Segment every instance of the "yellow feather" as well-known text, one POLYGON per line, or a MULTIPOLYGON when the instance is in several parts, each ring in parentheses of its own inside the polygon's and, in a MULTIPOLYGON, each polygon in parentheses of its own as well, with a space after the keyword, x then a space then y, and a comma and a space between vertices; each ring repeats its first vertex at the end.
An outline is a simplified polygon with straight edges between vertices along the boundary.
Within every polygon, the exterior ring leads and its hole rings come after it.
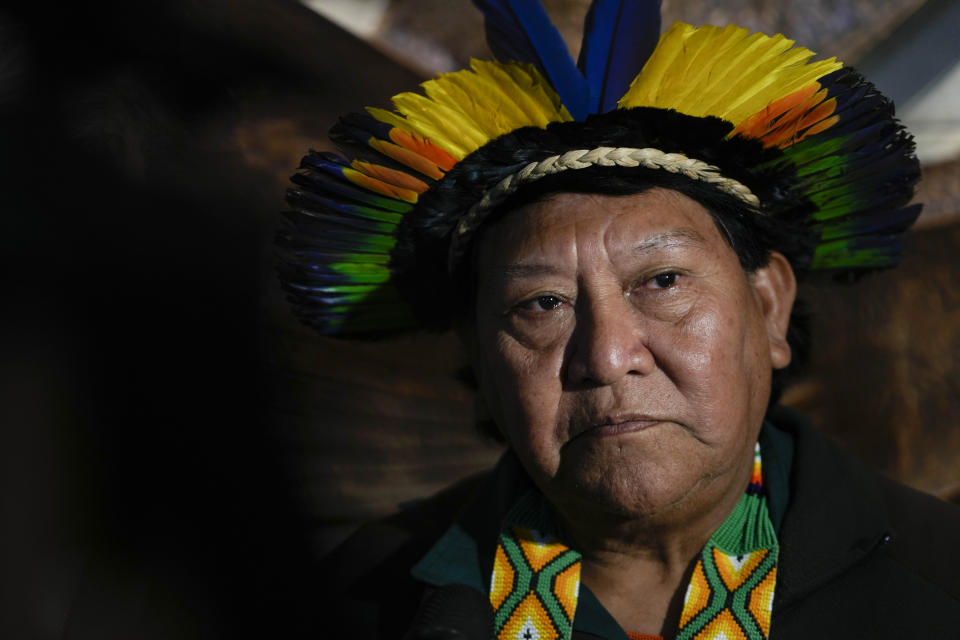
POLYGON ((554 108, 546 112, 545 105, 538 102, 536 98, 526 93, 524 89, 516 83, 510 75, 502 70, 497 70, 499 74, 487 73, 477 73, 477 77, 480 82, 491 94, 496 96, 496 101, 505 103, 509 105, 509 110, 504 113, 507 118, 500 132, 501 135, 522 126, 531 126, 544 127, 551 122, 559 120, 560 115, 554 108))
POLYGON ((620 102, 620 108, 650 106, 675 110, 693 116, 713 115, 737 124, 776 100, 843 66, 834 59, 807 64, 813 53, 781 35, 771 37, 756 33, 749 36, 746 29, 734 27, 721 28, 709 26, 697 28, 681 23, 676 23, 662 35, 655 51, 620 102))
POLYGON ((661 36, 657 46, 645 64, 640 74, 634 79, 625 95, 621 99, 619 105, 622 108, 641 106, 656 106, 656 92, 663 83, 664 75, 674 62, 675 58, 681 55, 685 42, 695 30, 694 26, 684 23, 676 22, 665 32, 661 36))
POLYGON ((666 81, 659 89, 657 96, 660 101, 667 100, 674 104, 687 104, 692 115, 700 115, 698 106, 701 101, 701 88, 704 76, 708 77, 715 68, 714 63, 716 59, 715 50, 723 36, 718 28, 700 28, 685 39, 682 56, 675 59, 665 77, 666 81))
MULTIPOLYGON (((730 96, 722 109, 726 115, 732 113, 740 106, 755 99, 763 103, 757 108, 761 108, 772 101, 790 93, 787 86, 796 75, 796 71, 806 75, 807 71, 803 63, 814 54, 804 48, 788 49, 792 42, 778 35, 779 41, 768 43, 775 46, 763 47, 749 67, 742 69, 737 79, 730 84, 730 96), (769 88, 779 92, 777 95, 771 95, 769 88)), ((749 112, 741 118, 753 112, 749 112)))
POLYGON ((465 113, 492 139, 519 127, 531 124, 530 120, 508 95, 501 91, 498 85, 487 78, 473 73, 445 74, 437 81, 444 89, 444 95, 453 101, 450 106, 458 108, 465 113))
POLYGON ((421 136, 459 160, 496 137, 526 126, 544 127, 551 122, 573 120, 554 91, 533 66, 513 63, 484 62, 473 60, 472 69, 445 74, 421 84, 426 96, 409 92, 396 95, 392 100, 397 113, 375 108, 366 109, 375 119, 407 133, 421 136))
POLYGON ((573 119, 566 107, 562 103, 560 97, 549 83, 532 64, 510 63, 503 67, 521 89, 537 97, 537 101, 550 111, 559 114, 560 121, 572 121, 573 119))
POLYGON ((455 156, 461 159, 484 144, 488 139, 480 129, 460 112, 435 102, 424 96, 412 93, 401 93, 391 99, 399 112, 405 116, 407 121, 415 132, 429 138, 455 156))
POLYGON ((532 65, 523 65, 516 63, 502 63, 483 61, 473 59, 470 66, 477 74, 495 84, 501 92, 509 97, 525 115, 527 123, 535 126, 544 127, 551 122, 572 120, 570 114, 560 102, 559 98, 549 85, 532 65))
POLYGON ((466 148, 472 147, 484 143, 486 136, 473 121, 459 111, 435 102, 424 95, 409 92, 398 94, 391 99, 395 107, 418 132, 444 145, 449 144, 466 148))
POLYGON ((757 42, 749 58, 737 66, 736 75, 730 78, 722 95, 722 101, 714 105, 714 109, 722 113, 727 113, 741 103, 753 96, 765 86, 779 85, 781 78, 776 72, 778 67, 790 65, 803 60, 799 59, 813 54, 805 49, 789 50, 793 42, 780 35, 769 38, 763 35, 757 42))
POLYGON ((498 94, 507 95, 513 100, 516 107, 522 112, 524 121, 542 127, 550 122, 550 115, 536 99, 518 86, 514 79, 496 63, 484 62, 472 59, 471 67, 478 76, 497 88, 498 94))
POLYGON ((476 114, 477 109, 471 107, 472 97, 463 91, 450 76, 456 74, 446 74, 421 84, 427 97, 436 104, 446 107, 456 112, 469 123, 471 128, 475 129, 481 133, 481 137, 489 141, 493 136, 493 131, 489 129, 483 118, 477 119, 476 114))
POLYGON ((728 77, 739 65, 741 60, 747 59, 757 45, 758 39, 754 38, 751 42, 743 42, 748 36, 748 29, 729 25, 704 44, 687 69, 688 78, 686 98, 692 98, 696 100, 690 107, 692 113, 703 114, 710 113, 710 107, 716 100, 719 95, 723 95, 732 79, 728 77), (718 59, 728 60, 727 65, 718 67, 713 62, 718 59))
POLYGON ((740 81, 744 75, 773 50, 780 51, 784 44, 792 42, 782 38, 778 40, 770 38, 760 33, 748 34, 747 29, 739 29, 738 37, 729 50, 723 64, 714 68, 709 85, 705 89, 701 103, 701 110, 712 114, 723 113, 731 98, 731 86, 740 81))
POLYGON ((379 121, 400 129, 408 133, 414 133, 414 130, 406 120, 406 119, 390 111, 380 108, 367 106, 365 109, 369 114, 379 121))

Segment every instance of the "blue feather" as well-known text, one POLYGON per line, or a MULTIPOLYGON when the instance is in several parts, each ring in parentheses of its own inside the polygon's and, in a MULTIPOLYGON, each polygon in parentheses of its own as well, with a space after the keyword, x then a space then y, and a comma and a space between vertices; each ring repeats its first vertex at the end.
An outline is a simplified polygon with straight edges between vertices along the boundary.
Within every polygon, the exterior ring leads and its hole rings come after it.
POLYGON ((590 112, 590 91, 586 79, 575 64, 560 33, 553 24, 539 0, 473 0, 474 4, 484 13, 488 45, 497 58, 502 61, 512 60, 533 64, 549 81, 575 120, 582 121, 590 112))
POLYGON ((660 12, 661 0, 595 0, 587 15, 583 40, 578 65, 589 84, 591 95, 591 112, 603 113, 613 110, 649 57, 658 43, 661 25, 660 12))

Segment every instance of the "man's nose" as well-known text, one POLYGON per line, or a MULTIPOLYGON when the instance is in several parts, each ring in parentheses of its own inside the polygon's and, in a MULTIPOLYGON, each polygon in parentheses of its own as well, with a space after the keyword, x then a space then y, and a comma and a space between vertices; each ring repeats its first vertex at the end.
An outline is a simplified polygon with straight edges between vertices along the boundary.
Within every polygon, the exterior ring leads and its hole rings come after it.
POLYGON ((630 302, 629 297, 618 292, 598 299, 579 301, 576 310, 576 322, 567 356, 567 381, 574 385, 602 386, 611 385, 629 374, 646 375, 655 368, 655 359, 648 345, 648 326, 642 315, 630 302))

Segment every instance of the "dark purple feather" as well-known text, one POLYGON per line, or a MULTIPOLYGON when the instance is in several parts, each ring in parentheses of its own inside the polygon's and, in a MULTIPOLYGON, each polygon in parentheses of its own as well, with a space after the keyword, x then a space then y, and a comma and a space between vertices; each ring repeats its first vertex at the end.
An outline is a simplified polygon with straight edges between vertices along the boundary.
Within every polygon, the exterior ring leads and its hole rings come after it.
POLYGON ((595 0, 587 15, 584 36, 578 64, 590 87, 591 99, 590 108, 592 112, 604 113, 614 109, 657 45, 660 34, 660 0, 595 0))

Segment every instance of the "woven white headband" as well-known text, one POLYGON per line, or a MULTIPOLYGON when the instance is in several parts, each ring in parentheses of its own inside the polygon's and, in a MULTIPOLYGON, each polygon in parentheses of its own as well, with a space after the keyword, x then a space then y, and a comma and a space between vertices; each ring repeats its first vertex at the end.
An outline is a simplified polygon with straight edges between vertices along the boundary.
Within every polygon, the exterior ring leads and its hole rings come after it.
POLYGON ((451 242, 449 267, 453 267, 461 249, 461 240, 473 232, 488 212, 506 199, 523 185, 563 171, 581 169, 596 165, 603 166, 642 167, 664 170, 713 185, 720 191, 733 196, 755 209, 759 208, 759 199, 744 184, 721 175, 717 167, 679 153, 668 153, 652 148, 598 147, 590 150, 573 150, 528 164, 518 171, 504 178, 484 195, 459 222, 451 242))

